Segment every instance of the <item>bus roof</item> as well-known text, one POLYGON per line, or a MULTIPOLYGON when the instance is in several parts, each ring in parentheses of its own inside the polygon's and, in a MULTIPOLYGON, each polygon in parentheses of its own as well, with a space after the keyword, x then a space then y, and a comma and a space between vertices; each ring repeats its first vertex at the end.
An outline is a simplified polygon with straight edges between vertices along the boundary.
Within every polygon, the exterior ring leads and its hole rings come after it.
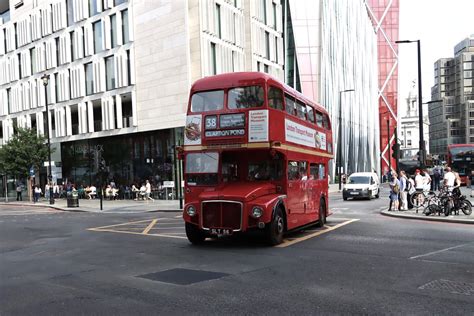
POLYGON ((281 82, 275 78, 265 73, 259 72, 234 72, 232 73, 227 73, 201 78, 194 83, 191 88, 191 94, 197 91, 201 91, 221 89, 243 86, 263 81, 271 83, 296 96, 303 101, 314 106, 320 111, 327 114, 328 113, 324 107, 314 101, 307 98, 301 93, 289 86, 281 82))

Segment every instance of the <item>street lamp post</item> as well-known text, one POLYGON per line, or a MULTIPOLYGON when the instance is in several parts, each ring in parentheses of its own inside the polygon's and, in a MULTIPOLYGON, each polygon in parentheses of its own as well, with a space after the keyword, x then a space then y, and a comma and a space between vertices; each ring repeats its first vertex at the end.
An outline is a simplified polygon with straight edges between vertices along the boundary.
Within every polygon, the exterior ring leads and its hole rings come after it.
POLYGON ((339 92, 339 116, 338 121, 339 119, 338 138, 338 173, 337 171, 338 177, 339 191, 341 191, 342 185, 341 186, 342 166, 342 115, 342 104, 341 100, 342 96, 342 93, 348 92, 355 91, 354 89, 348 89, 340 91, 339 92))
POLYGON ((49 125, 49 112, 48 105, 47 88, 49 81, 49 77, 51 77, 47 74, 44 74, 41 78, 43 82, 44 88, 45 86, 45 95, 46 117, 46 131, 47 135, 48 153, 48 174, 47 176, 49 184, 49 188, 50 204, 53 205, 54 203, 53 189, 52 180, 52 175, 51 154, 51 146, 50 142, 49 125))
POLYGON ((423 126, 422 92, 422 85, 421 62, 421 49, 420 40, 402 40, 394 42, 400 44, 417 42, 417 48, 418 70, 418 104, 419 126, 419 131, 420 137, 419 136, 420 159, 420 167, 424 168, 426 155, 424 139, 423 126))

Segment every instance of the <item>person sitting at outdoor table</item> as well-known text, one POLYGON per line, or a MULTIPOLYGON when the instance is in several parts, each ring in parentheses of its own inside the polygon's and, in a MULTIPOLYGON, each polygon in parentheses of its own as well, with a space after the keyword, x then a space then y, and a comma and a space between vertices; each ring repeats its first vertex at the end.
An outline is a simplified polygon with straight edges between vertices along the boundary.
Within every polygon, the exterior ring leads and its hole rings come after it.
POLYGON ((89 200, 90 199, 94 199, 96 196, 96 187, 94 185, 90 185, 92 186, 88 187, 89 188, 88 192, 86 188, 86 194, 89 200))
POLYGON ((106 189, 105 190, 105 197, 110 200, 114 198, 113 197, 112 189, 111 185, 107 185, 106 189))
POLYGON ((146 192, 146 188, 145 184, 142 184, 140 188, 139 196, 140 194, 140 199, 144 200, 145 198, 146 192))
POLYGON ((116 200, 118 198, 119 190, 118 188, 114 187, 113 187, 111 191, 112 195, 112 199, 116 200))
POLYGON ((132 184, 131 190, 133 199, 136 200, 138 199, 139 189, 134 185, 136 184, 132 184))

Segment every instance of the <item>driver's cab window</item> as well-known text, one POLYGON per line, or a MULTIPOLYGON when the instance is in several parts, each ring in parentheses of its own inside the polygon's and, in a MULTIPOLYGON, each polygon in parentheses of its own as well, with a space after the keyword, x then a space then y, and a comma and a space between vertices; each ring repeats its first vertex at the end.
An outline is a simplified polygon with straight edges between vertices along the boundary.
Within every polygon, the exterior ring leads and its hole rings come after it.
POLYGON ((224 183, 229 182, 234 182, 239 180, 238 173, 238 164, 235 162, 222 162, 222 180, 224 183))
POLYGON ((371 177, 371 182, 370 182, 372 185, 376 183, 373 177, 371 177))
POLYGON ((288 174, 288 180, 293 181, 303 180, 307 180, 308 179, 307 172, 307 163, 304 161, 288 161, 288 166, 287 170, 288 174))

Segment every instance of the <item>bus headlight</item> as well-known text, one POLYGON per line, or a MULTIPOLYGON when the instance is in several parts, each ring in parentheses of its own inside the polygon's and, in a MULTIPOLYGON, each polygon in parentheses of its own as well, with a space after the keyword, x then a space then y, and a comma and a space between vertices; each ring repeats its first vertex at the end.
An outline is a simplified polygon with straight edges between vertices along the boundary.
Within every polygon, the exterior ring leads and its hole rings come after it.
POLYGON ((186 209, 187 214, 192 217, 192 216, 196 215, 196 210, 194 206, 193 205, 189 205, 186 209))
POLYGON ((251 215, 252 217, 257 219, 261 217, 263 214, 263 210, 262 208, 258 206, 254 206, 252 209, 251 215))

